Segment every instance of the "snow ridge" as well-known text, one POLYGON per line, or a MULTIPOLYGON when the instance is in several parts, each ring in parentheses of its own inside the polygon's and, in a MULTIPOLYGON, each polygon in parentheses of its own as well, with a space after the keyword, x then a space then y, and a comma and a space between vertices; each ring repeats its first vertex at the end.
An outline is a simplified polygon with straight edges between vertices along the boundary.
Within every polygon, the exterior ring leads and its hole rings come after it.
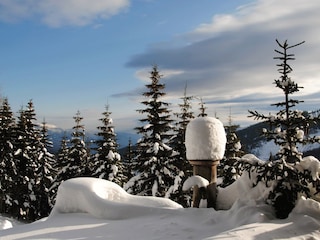
POLYGON ((55 213, 72 213, 77 212, 88 213, 98 218, 111 219, 120 219, 136 217, 145 215, 154 214, 159 210, 164 211, 164 209, 170 210, 171 209, 177 209, 182 208, 182 206, 170 200, 165 198, 145 196, 137 196, 129 194, 123 189, 115 183, 106 180, 86 177, 80 177, 78 178, 70 179, 62 183, 59 187, 55 206, 50 216, 55 215, 55 213))

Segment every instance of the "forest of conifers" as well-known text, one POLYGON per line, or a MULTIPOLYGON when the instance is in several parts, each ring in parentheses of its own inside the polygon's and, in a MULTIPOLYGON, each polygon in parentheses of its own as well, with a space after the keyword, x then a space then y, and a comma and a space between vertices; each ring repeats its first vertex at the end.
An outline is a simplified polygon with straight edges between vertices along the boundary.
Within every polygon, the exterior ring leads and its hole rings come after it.
MULTIPOLYGON (((122 157, 118 151, 115 131, 108 105, 102 114, 101 125, 97 127, 98 131, 94 149, 90 149, 84 141, 85 133, 80 111, 74 117, 75 123, 71 137, 65 136, 61 141, 59 152, 55 154, 50 153, 51 141, 45 121, 41 125, 36 124, 37 120, 33 102, 29 101, 25 109, 20 110, 16 118, 12 112, 8 99, 2 99, 0 111, 0 212, 21 220, 32 221, 48 216, 54 204, 58 188, 61 182, 68 179, 78 177, 95 177, 105 179, 116 183, 124 188, 128 193, 146 196, 168 197, 186 207, 191 206, 191 197, 190 193, 182 191, 182 184, 192 173, 192 167, 186 158, 185 133, 188 123, 195 117, 206 117, 205 107, 202 101, 200 105, 200 112, 197 116, 192 112, 191 103, 194 97, 185 95, 181 98, 180 112, 173 114, 169 108, 170 104, 161 100, 165 94, 165 85, 160 82, 161 76, 157 66, 153 66, 150 76, 150 84, 146 84, 146 91, 142 94, 145 100, 141 101, 143 108, 136 110, 143 116, 140 120, 141 124, 134 129, 142 137, 134 147, 129 144, 127 153, 122 157)), ((281 109, 276 113, 265 115, 249 109, 250 117, 269 123, 270 129, 261 129, 267 140, 272 140, 280 147, 277 156, 271 156, 265 164, 253 165, 240 159, 246 153, 242 152, 240 141, 236 134, 237 126, 230 124, 225 127, 227 138, 225 156, 219 167, 218 173, 222 178, 221 187, 227 186, 236 180, 244 170, 256 169, 260 181, 267 181, 276 180, 277 184, 268 198, 270 203, 277 209, 282 209, 289 206, 287 212, 281 213, 279 217, 287 216, 293 207, 299 193, 310 196, 310 185, 315 186, 319 191, 319 180, 311 178, 308 172, 298 172, 290 165, 303 160, 302 154, 296 145, 319 142, 319 137, 310 137, 306 133, 311 124, 318 124, 320 118, 311 113, 295 110, 300 101, 287 98, 301 88, 288 76, 292 70, 287 60, 292 60, 292 55, 286 51, 302 43, 290 46, 286 41, 282 44, 278 42, 281 65, 278 65, 280 76, 274 83, 284 93, 285 101, 273 104, 281 109)))

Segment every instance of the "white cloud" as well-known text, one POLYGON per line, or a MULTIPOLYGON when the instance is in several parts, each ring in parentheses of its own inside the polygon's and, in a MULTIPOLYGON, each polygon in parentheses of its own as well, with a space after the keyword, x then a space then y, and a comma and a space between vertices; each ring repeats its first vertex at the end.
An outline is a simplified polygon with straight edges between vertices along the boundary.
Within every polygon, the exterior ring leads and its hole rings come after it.
POLYGON ((129 0, 116 0, 118 1, 109 0, 34 0, 15 1, 9 0, 0 0, 0 19, 7 21, 18 21, 22 19, 33 17, 39 17, 43 23, 51 27, 59 27, 67 25, 82 26, 90 24, 99 19, 106 19, 126 9, 129 5, 129 0))
POLYGON ((10 21, 15 21, 30 16, 30 11, 32 4, 32 2, 30 1, 26 1, 22 4, 18 4, 17 1, 7 0, 0 0, 0 18, 1 20, 10 21))
POLYGON ((284 0, 280 1, 274 0, 259 0, 243 6, 240 6, 235 14, 222 14, 213 16, 212 21, 208 23, 204 23, 198 26, 191 34, 198 37, 203 35, 206 37, 213 36, 216 34, 221 34, 227 32, 243 29, 247 29, 251 27, 257 28, 257 26, 261 26, 261 30, 282 29, 298 27, 300 25, 304 26, 307 22, 316 23, 313 21, 318 19, 316 13, 320 7, 316 0, 308 0, 304 1, 294 0, 284 0))
MULTIPOLYGON (((201 24, 191 32, 187 33, 182 37, 188 43, 179 47, 166 47, 148 49, 145 53, 133 56, 127 65, 133 67, 142 68, 149 66, 150 58, 162 69, 179 69, 181 74, 164 79, 167 86, 166 90, 169 95, 180 97, 183 93, 184 86, 187 81, 189 94, 204 97, 204 101, 210 102, 210 110, 225 109, 227 105, 242 108, 242 115, 247 115, 247 109, 257 109, 266 104, 266 99, 270 100, 269 104, 275 103, 274 99, 281 95, 281 90, 276 89, 272 82, 279 77, 276 64, 280 63, 272 58, 276 56, 274 49, 278 49, 275 38, 282 42, 288 39, 289 44, 295 44, 305 40, 305 44, 289 50, 296 55, 296 60, 290 63, 293 68, 291 78, 304 88, 300 91, 306 96, 319 91, 320 87, 319 74, 316 65, 320 60, 319 44, 320 40, 320 30, 318 26, 320 7, 319 0, 284 0, 280 1, 274 0, 259 0, 244 6, 239 7, 234 14, 214 15, 211 22, 201 24), (254 92, 259 97, 249 101, 246 97, 254 92)), ((306 103, 309 99, 303 99, 306 103)))
MULTIPOLYGON (((150 69, 152 68, 144 68, 137 71, 136 70, 135 77, 145 83, 150 83, 150 69)), ((162 78, 170 78, 177 75, 183 74, 183 72, 182 70, 166 69, 157 69, 159 70, 161 75, 162 75, 162 78)))

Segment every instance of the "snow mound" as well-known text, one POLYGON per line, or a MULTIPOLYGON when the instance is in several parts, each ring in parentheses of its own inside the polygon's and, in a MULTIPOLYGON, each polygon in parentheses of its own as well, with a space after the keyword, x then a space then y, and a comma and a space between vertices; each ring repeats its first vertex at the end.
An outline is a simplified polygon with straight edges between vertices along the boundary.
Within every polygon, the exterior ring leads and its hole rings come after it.
POLYGON ((301 171, 305 170, 309 170, 311 174, 313 180, 315 181, 318 179, 320 179, 320 161, 316 158, 312 156, 307 156, 309 157, 305 157, 298 163, 297 164, 296 168, 300 170, 301 171))
POLYGON ((249 173, 245 171, 240 177, 239 179, 227 187, 223 188, 218 187, 217 204, 217 208, 226 210, 231 208, 234 203, 238 200, 249 201, 253 200, 256 201, 264 201, 272 190, 274 186, 270 185, 268 188, 263 182, 258 182, 255 187, 253 187, 256 177, 256 173, 254 172, 249 173))
MULTIPOLYGON (((172 240, 189 239, 244 239, 252 240, 257 239, 261 240, 272 239, 319 239, 320 233, 320 203, 311 199, 300 198, 295 207, 287 219, 276 219, 272 207, 263 200, 265 193, 261 184, 252 189, 252 183, 248 175, 244 175, 233 184, 223 189, 219 189, 218 204, 226 206, 226 210, 217 211, 213 209, 203 208, 183 208, 179 205, 167 199, 152 197, 133 196, 127 193, 119 186, 106 180, 91 178, 74 178, 62 183, 59 189, 56 204, 53 212, 49 217, 30 224, 16 224, 11 220, 0 216, 0 222, 10 228, 10 221, 14 227, 7 229, 0 230, 0 239, 6 240, 19 239, 53 239, 57 240, 76 239, 103 239, 116 240, 139 239, 168 239, 172 240)), ((201 178, 191 177, 189 187, 194 184, 207 185, 201 178)))
POLYGON ((221 160, 224 156, 226 141, 226 134, 223 125, 221 121, 215 118, 209 117, 201 117, 191 120, 188 124, 186 130, 186 138, 185 142, 186 148, 187 159, 192 160, 221 160))
POLYGON ((51 215, 57 213, 88 213, 98 218, 111 219, 120 219, 136 217, 143 215, 154 214, 160 209, 162 210, 166 209, 168 210, 182 208, 182 206, 174 202, 169 199, 156 197, 144 196, 137 196, 129 194, 115 183, 101 179, 86 177, 80 177, 67 180, 60 185, 58 191, 55 205, 51 215))
POLYGON ((0 229, 8 229, 13 227, 13 226, 12 222, 5 218, 6 217, 1 216, 0 219, 0 229))
POLYGON ((186 180, 183 185, 183 191, 187 191, 191 189, 192 187, 197 186, 200 188, 203 187, 207 187, 209 185, 209 181, 206 179, 198 175, 194 175, 186 179, 186 180))
MULTIPOLYGON (((316 215, 319 219, 320 209, 320 204, 319 202, 309 198, 307 200, 306 198, 302 196, 297 202, 296 205, 291 214, 301 214, 308 215, 312 216, 316 214, 316 215)), ((320 227, 320 223, 319 221, 319 225, 320 227)))

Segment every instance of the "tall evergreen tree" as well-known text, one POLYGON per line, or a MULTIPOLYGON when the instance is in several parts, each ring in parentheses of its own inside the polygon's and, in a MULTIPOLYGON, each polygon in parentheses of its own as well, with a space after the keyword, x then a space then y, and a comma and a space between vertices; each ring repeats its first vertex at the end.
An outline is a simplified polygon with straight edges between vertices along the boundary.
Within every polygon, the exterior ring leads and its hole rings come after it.
POLYGON ((75 122, 75 126, 73 127, 73 131, 70 139, 69 140, 65 134, 61 142, 61 143, 57 158, 56 166, 57 170, 57 174, 53 185, 51 189, 56 193, 58 186, 64 181, 73 178, 77 177, 86 176, 90 174, 89 167, 89 156, 87 148, 84 140, 85 138, 85 126, 81 123, 83 118, 78 110, 76 114, 73 118, 75 122))
POLYGON ((136 163, 135 170, 136 175, 129 180, 125 187, 130 193, 141 195, 164 196, 168 190, 174 183, 175 176, 177 175, 177 170, 173 163, 173 151, 171 147, 167 145, 168 141, 172 136, 172 132, 173 128, 171 124, 173 120, 171 119, 170 112, 167 108, 169 104, 160 99, 166 95, 164 91, 165 85, 160 83, 161 76, 158 70, 157 66, 153 66, 150 76, 151 83, 146 85, 147 91, 143 93, 143 96, 147 98, 147 100, 140 102, 147 108, 138 110, 139 113, 147 115, 140 120, 144 125, 136 128, 137 132, 141 135, 141 138, 137 145, 137 155, 135 159, 136 163))
POLYGON ((256 111, 249 111, 251 117, 263 120, 270 124, 270 129, 263 129, 264 135, 269 139, 274 141, 280 148, 276 159, 272 159, 269 163, 259 167, 256 172, 259 172, 258 180, 265 181, 267 186, 271 180, 275 187, 270 193, 268 197, 269 202, 274 206, 277 217, 285 219, 294 207, 299 195, 310 197, 310 186, 316 186, 316 182, 311 176, 309 171, 300 172, 295 166, 302 160, 302 154, 298 149, 298 144, 304 144, 318 142, 319 137, 310 137, 305 134, 310 125, 316 121, 319 122, 319 116, 315 117, 302 111, 296 110, 296 106, 303 101, 289 98, 291 95, 297 92, 302 88, 289 77, 292 69, 288 62, 295 59, 293 54, 288 53, 289 50, 302 44, 303 42, 293 45, 289 45, 287 41, 281 44, 277 39, 277 43, 281 50, 275 50, 280 56, 274 58, 280 60, 280 64, 276 64, 279 68, 280 78, 273 81, 277 88, 281 89, 285 97, 284 101, 271 105, 282 108, 275 114, 271 114, 267 115, 261 114, 256 111))
POLYGON ((49 138, 47 126, 45 121, 43 121, 42 126, 40 130, 40 147, 38 150, 38 161, 39 167, 37 173, 37 179, 36 190, 38 197, 38 206, 39 212, 38 214, 40 218, 48 216, 53 206, 52 197, 54 193, 51 189, 52 184, 54 179, 56 175, 56 170, 54 169, 55 163, 55 156, 48 150, 53 147, 53 142, 49 138))
POLYGON ((281 108, 275 115, 273 114, 266 115, 260 114, 256 111, 249 111, 251 117, 263 120, 269 123, 271 129, 264 129, 264 134, 269 140, 273 140, 280 148, 278 154, 278 158, 283 159, 288 162, 293 162, 300 161, 303 153, 298 150, 298 144, 305 144, 317 142, 318 138, 311 138, 305 134, 311 124, 315 123, 314 117, 308 114, 306 114, 302 111, 296 110, 296 106, 303 101, 289 98, 291 95, 299 91, 302 87, 293 81, 289 75, 292 71, 292 69, 288 62, 295 59, 293 54, 287 53, 290 49, 300 45, 305 42, 303 42, 293 45, 289 45, 286 40, 282 45, 277 39, 277 43, 281 50, 275 50, 280 56, 274 58, 282 61, 277 65, 279 68, 280 77, 274 81, 275 86, 280 89, 281 89, 284 95, 284 101, 277 103, 271 105, 281 108))
POLYGON ((222 178, 222 181, 220 185, 221 187, 225 187, 233 183, 242 172, 241 168, 239 168, 237 160, 243 155, 244 155, 244 150, 243 152, 240 140, 237 135, 236 132, 240 125, 236 125, 232 123, 232 118, 230 113, 228 126, 227 124, 225 127, 226 134, 227 140, 225 154, 223 159, 218 166, 218 176, 222 178))
POLYGON ((7 98, 4 98, 0 110, 0 165, 0 212, 2 213, 11 214, 13 203, 13 197, 16 193, 13 191, 15 183, 14 182, 17 178, 18 174, 16 164, 14 160, 14 140, 15 120, 10 106, 7 98))
POLYGON ((172 193, 170 193, 170 198, 174 200, 179 203, 185 207, 190 207, 191 200, 190 197, 190 193, 186 194, 182 189, 182 184, 188 177, 192 175, 192 167, 186 157, 185 136, 186 129, 189 122, 194 118, 194 114, 192 111, 192 106, 191 101, 195 98, 192 96, 187 96, 186 88, 185 86, 184 96, 181 98, 183 103, 179 104, 180 109, 180 113, 174 113, 178 120, 175 125, 174 135, 172 139, 170 140, 170 144, 176 153, 174 157, 174 163, 176 167, 180 170, 180 172, 176 179, 177 184, 175 184, 175 188, 176 189, 172 188, 172 193))
POLYGON ((200 107, 200 109, 199 107, 200 113, 199 112, 198 117, 206 117, 207 115, 206 111, 207 107, 205 107, 205 102, 203 102, 203 100, 200 96, 200 104, 199 102, 200 107))
POLYGON ((68 179, 72 177, 69 172, 68 169, 70 162, 69 156, 70 148, 69 144, 70 142, 70 138, 69 140, 67 136, 65 131, 64 134, 60 142, 60 147, 57 155, 55 165, 54 163, 54 168, 57 172, 54 179, 53 183, 49 191, 51 192, 51 201, 54 205, 57 192, 59 186, 63 181, 68 179))
POLYGON ((96 142, 97 146, 96 152, 93 156, 92 176, 112 181, 116 183, 121 186, 127 181, 124 174, 124 170, 120 155, 118 152, 118 145, 116 141, 116 134, 114 129, 113 122, 111 117, 111 113, 107 104, 106 109, 103 113, 103 118, 100 119, 102 125, 97 127, 99 131, 98 130, 97 136, 100 137, 96 142))
POLYGON ((38 197, 36 189, 37 177, 37 173, 39 166, 38 159, 39 155, 38 154, 40 134, 39 129, 36 123, 36 115, 32 100, 30 100, 25 110, 21 109, 18 119, 16 131, 16 137, 14 145, 15 147, 15 158, 18 174, 17 178, 15 182, 14 191, 20 194, 15 194, 14 198, 15 210, 14 214, 17 218, 25 220, 32 221, 39 218, 38 211, 38 197))
POLYGON ((230 159, 230 158, 241 157, 244 153, 244 151, 242 149, 241 143, 236 133, 238 128, 241 126, 234 124, 233 125, 231 113, 229 117, 229 121, 228 125, 225 126, 226 135, 227 139, 225 155, 225 158, 230 159))
POLYGON ((134 146, 132 145, 132 141, 133 140, 129 139, 128 144, 125 155, 124 156, 123 162, 124 168, 124 173, 127 178, 128 179, 132 178, 134 174, 133 173, 133 161, 135 153, 134 146))
POLYGON ((71 140, 71 144, 68 155, 69 161, 69 162, 66 169, 67 174, 66 174, 68 178, 72 178, 77 177, 88 175, 89 171, 89 156, 85 142, 85 127, 82 123, 83 118, 79 110, 73 118, 75 122, 75 127, 74 125, 71 140))

